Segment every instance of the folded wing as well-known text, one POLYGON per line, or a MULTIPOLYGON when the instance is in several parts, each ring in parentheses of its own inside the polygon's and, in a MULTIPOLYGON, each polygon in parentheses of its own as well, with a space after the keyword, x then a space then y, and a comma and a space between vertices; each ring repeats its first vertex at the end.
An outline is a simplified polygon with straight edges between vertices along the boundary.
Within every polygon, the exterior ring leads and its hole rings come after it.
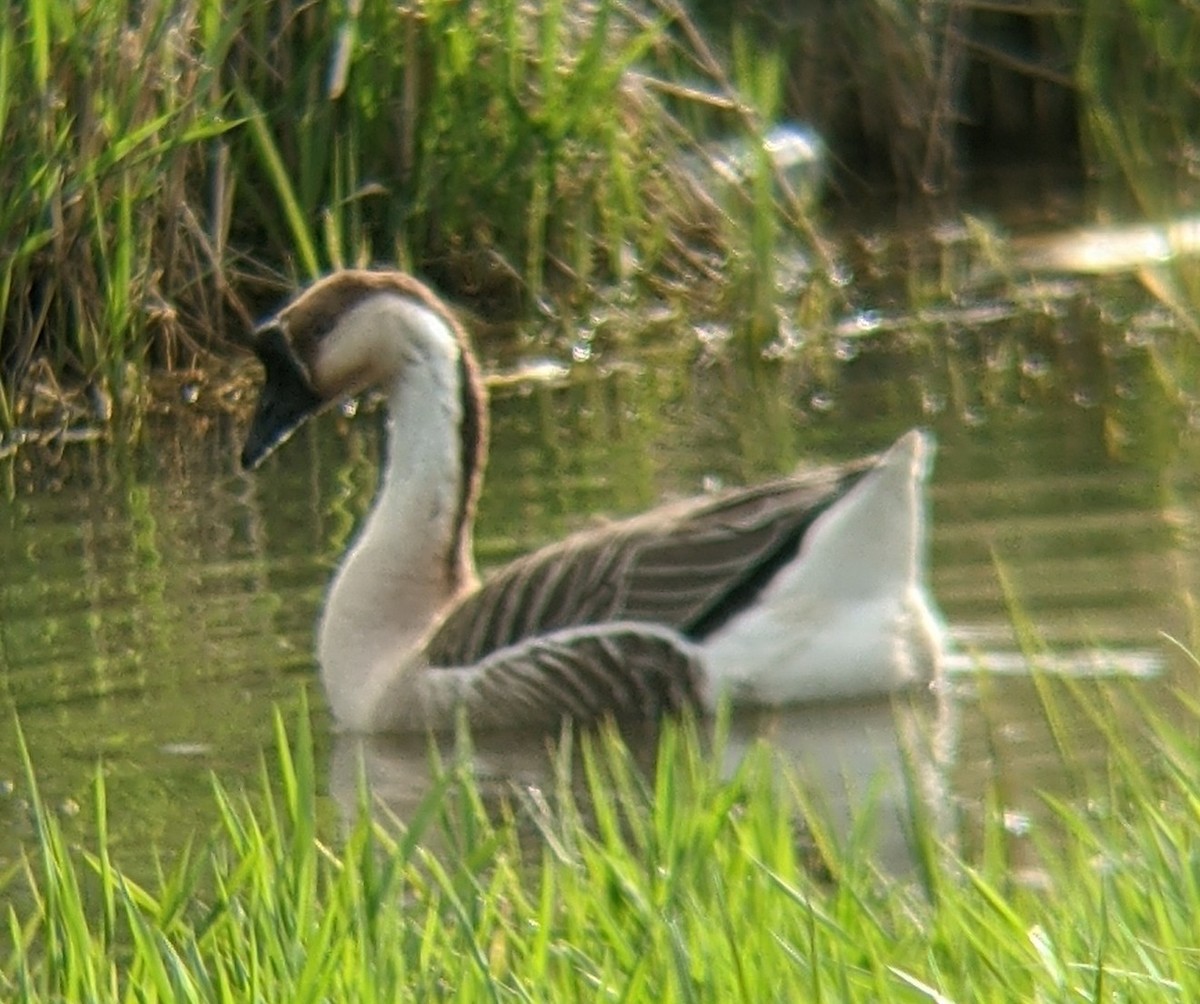
POLYGON ((444 666, 422 675, 418 700, 404 705, 409 711, 418 707, 425 721, 411 724, 440 727, 463 713, 472 727, 486 729, 511 728, 516 721, 524 728, 553 729, 566 719, 586 724, 609 716, 618 721, 650 720, 701 703, 702 672, 696 648, 669 630, 646 624, 618 622, 570 629, 532 638, 502 649, 469 666, 444 666))
POLYGON ((462 666, 474 663, 501 649, 548 632, 613 622, 648 622, 676 630, 681 637, 700 640, 749 603, 777 570, 797 553, 807 527, 870 468, 870 463, 850 470, 822 470, 768 484, 658 509, 646 516, 589 531, 516 561, 464 600, 439 626, 425 651, 432 666, 462 666))

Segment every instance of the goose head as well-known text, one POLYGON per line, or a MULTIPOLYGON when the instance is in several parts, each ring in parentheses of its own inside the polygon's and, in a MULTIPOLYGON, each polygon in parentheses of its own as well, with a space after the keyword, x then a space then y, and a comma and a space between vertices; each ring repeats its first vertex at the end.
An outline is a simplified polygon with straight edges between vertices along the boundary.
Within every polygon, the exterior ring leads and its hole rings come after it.
POLYGON ((345 398, 373 388, 402 391, 404 382, 418 372, 437 383, 437 390, 457 414, 463 449, 463 481, 469 494, 478 479, 486 447, 486 405, 476 365, 463 329, 454 315, 427 287, 403 273, 387 271, 343 270, 318 281, 257 328, 253 348, 265 371, 265 379, 241 457, 242 468, 252 471, 310 417, 345 398))

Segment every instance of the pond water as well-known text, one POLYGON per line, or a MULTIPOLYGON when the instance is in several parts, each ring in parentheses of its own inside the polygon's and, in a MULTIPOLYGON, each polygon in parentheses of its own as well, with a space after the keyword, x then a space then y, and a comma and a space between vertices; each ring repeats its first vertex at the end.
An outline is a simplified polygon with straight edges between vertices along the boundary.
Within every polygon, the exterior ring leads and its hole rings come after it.
MULTIPOLYGON (((1121 679, 1166 710, 1174 688, 1197 693, 1195 666, 1174 641, 1194 642, 1200 455, 1189 341, 1140 280, 1118 277, 1027 285, 990 293, 985 279, 969 302, 947 300, 924 315, 893 321, 882 307, 848 317, 835 348, 839 366, 816 366, 804 355, 751 370, 698 339, 630 351, 597 339, 587 361, 536 379, 503 380, 493 388, 493 447, 478 526, 478 558, 485 569, 605 515, 635 512, 667 497, 767 477, 805 460, 846 460, 880 449, 913 424, 932 428, 940 443, 932 490, 932 584, 957 645, 946 701, 953 722, 939 734, 938 797, 969 809, 998 778, 1017 837, 1038 822, 1038 790, 1077 790, 1060 760, 1013 624, 1030 624, 1051 674, 1121 679)), ((0 466, 0 876, 31 834, 14 719, 19 718, 46 799, 76 839, 87 843, 95 766, 107 779, 113 855, 129 867, 175 847, 215 822, 210 775, 234 786, 256 777, 272 741, 272 708, 292 720, 308 687, 331 805, 350 803, 359 747, 333 735, 314 672, 311 632, 327 579, 371 497, 380 425, 374 414, 330 414, 308 428, 252 477, 236 470, 243 425, 205 402, 204 391, 183 416, 150 419, 133 447, 95 443, 21 450, 0 466)), ((729 759, 764 735, 838 800, 846 791, 895 790, 900 760, 887 704, 746 714, 735 719, 729 759)), ((365 750, 375 790, 403 812, 426 783, 424 744, 372 743, 365 750)), ((479 775, 499 786, 545 782, 545 743, 510 738, 478 749, 479 775)), ((1065 714, 1087 752, 1087 726, 1065 714)))

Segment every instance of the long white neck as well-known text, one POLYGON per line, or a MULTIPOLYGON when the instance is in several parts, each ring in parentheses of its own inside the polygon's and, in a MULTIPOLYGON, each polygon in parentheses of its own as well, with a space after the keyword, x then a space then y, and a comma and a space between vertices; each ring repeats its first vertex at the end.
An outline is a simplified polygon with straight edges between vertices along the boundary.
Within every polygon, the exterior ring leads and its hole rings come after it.
POLYGON ((398 674, 404 673, 441 609, 458 590, 473 583, 473 568, 462 565, 459 535, 471 536, 470 513, 463 514, 463 394, 459 345, 446 325, 432 311, 401 297, 378 297, 367 301, 340 322, 320 367, 324 372, 362 368, 361 359, 369 359, 373 383, 389 386, 386 456, 375 501, 358 538, 346 556, 332 584, 318 630, 318 653, 324 685, 338 719, 353 729, 369 730, 377 702, 386 685, 394 690, 398 674))

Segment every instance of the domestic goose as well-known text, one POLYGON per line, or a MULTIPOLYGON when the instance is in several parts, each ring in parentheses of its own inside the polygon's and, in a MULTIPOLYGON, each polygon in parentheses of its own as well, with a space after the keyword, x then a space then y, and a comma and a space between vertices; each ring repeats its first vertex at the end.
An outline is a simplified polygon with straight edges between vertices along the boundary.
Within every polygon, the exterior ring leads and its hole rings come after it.
POLYGON ((472 559, 473 521, 486 452, 487 401, 464 331, 453 313, 426 286, 400 272, 345 270, 319 280, 257 329, 254 346, 266 376, 241 458, 244 469, 254 469, 308 417, 349 395, 377 387, 387 395, 388 425, 380 488, 359 535, 337 570, 320 619, 317 648, 321 677, 333 712, 344 728, 363 733, 451 728, 461 713, 477 728, 549 729, 566 720, 652 716, 690 704, 709 710, 725 695, 733 704, 777 704, 876 695, 933 680, 940 652, 939 623, 924 583, 924 486, 932 446, 926 434, 911 430, 880 457, 662 506, 633 518, 580 533, 513 562, 479 584, 472 559))

